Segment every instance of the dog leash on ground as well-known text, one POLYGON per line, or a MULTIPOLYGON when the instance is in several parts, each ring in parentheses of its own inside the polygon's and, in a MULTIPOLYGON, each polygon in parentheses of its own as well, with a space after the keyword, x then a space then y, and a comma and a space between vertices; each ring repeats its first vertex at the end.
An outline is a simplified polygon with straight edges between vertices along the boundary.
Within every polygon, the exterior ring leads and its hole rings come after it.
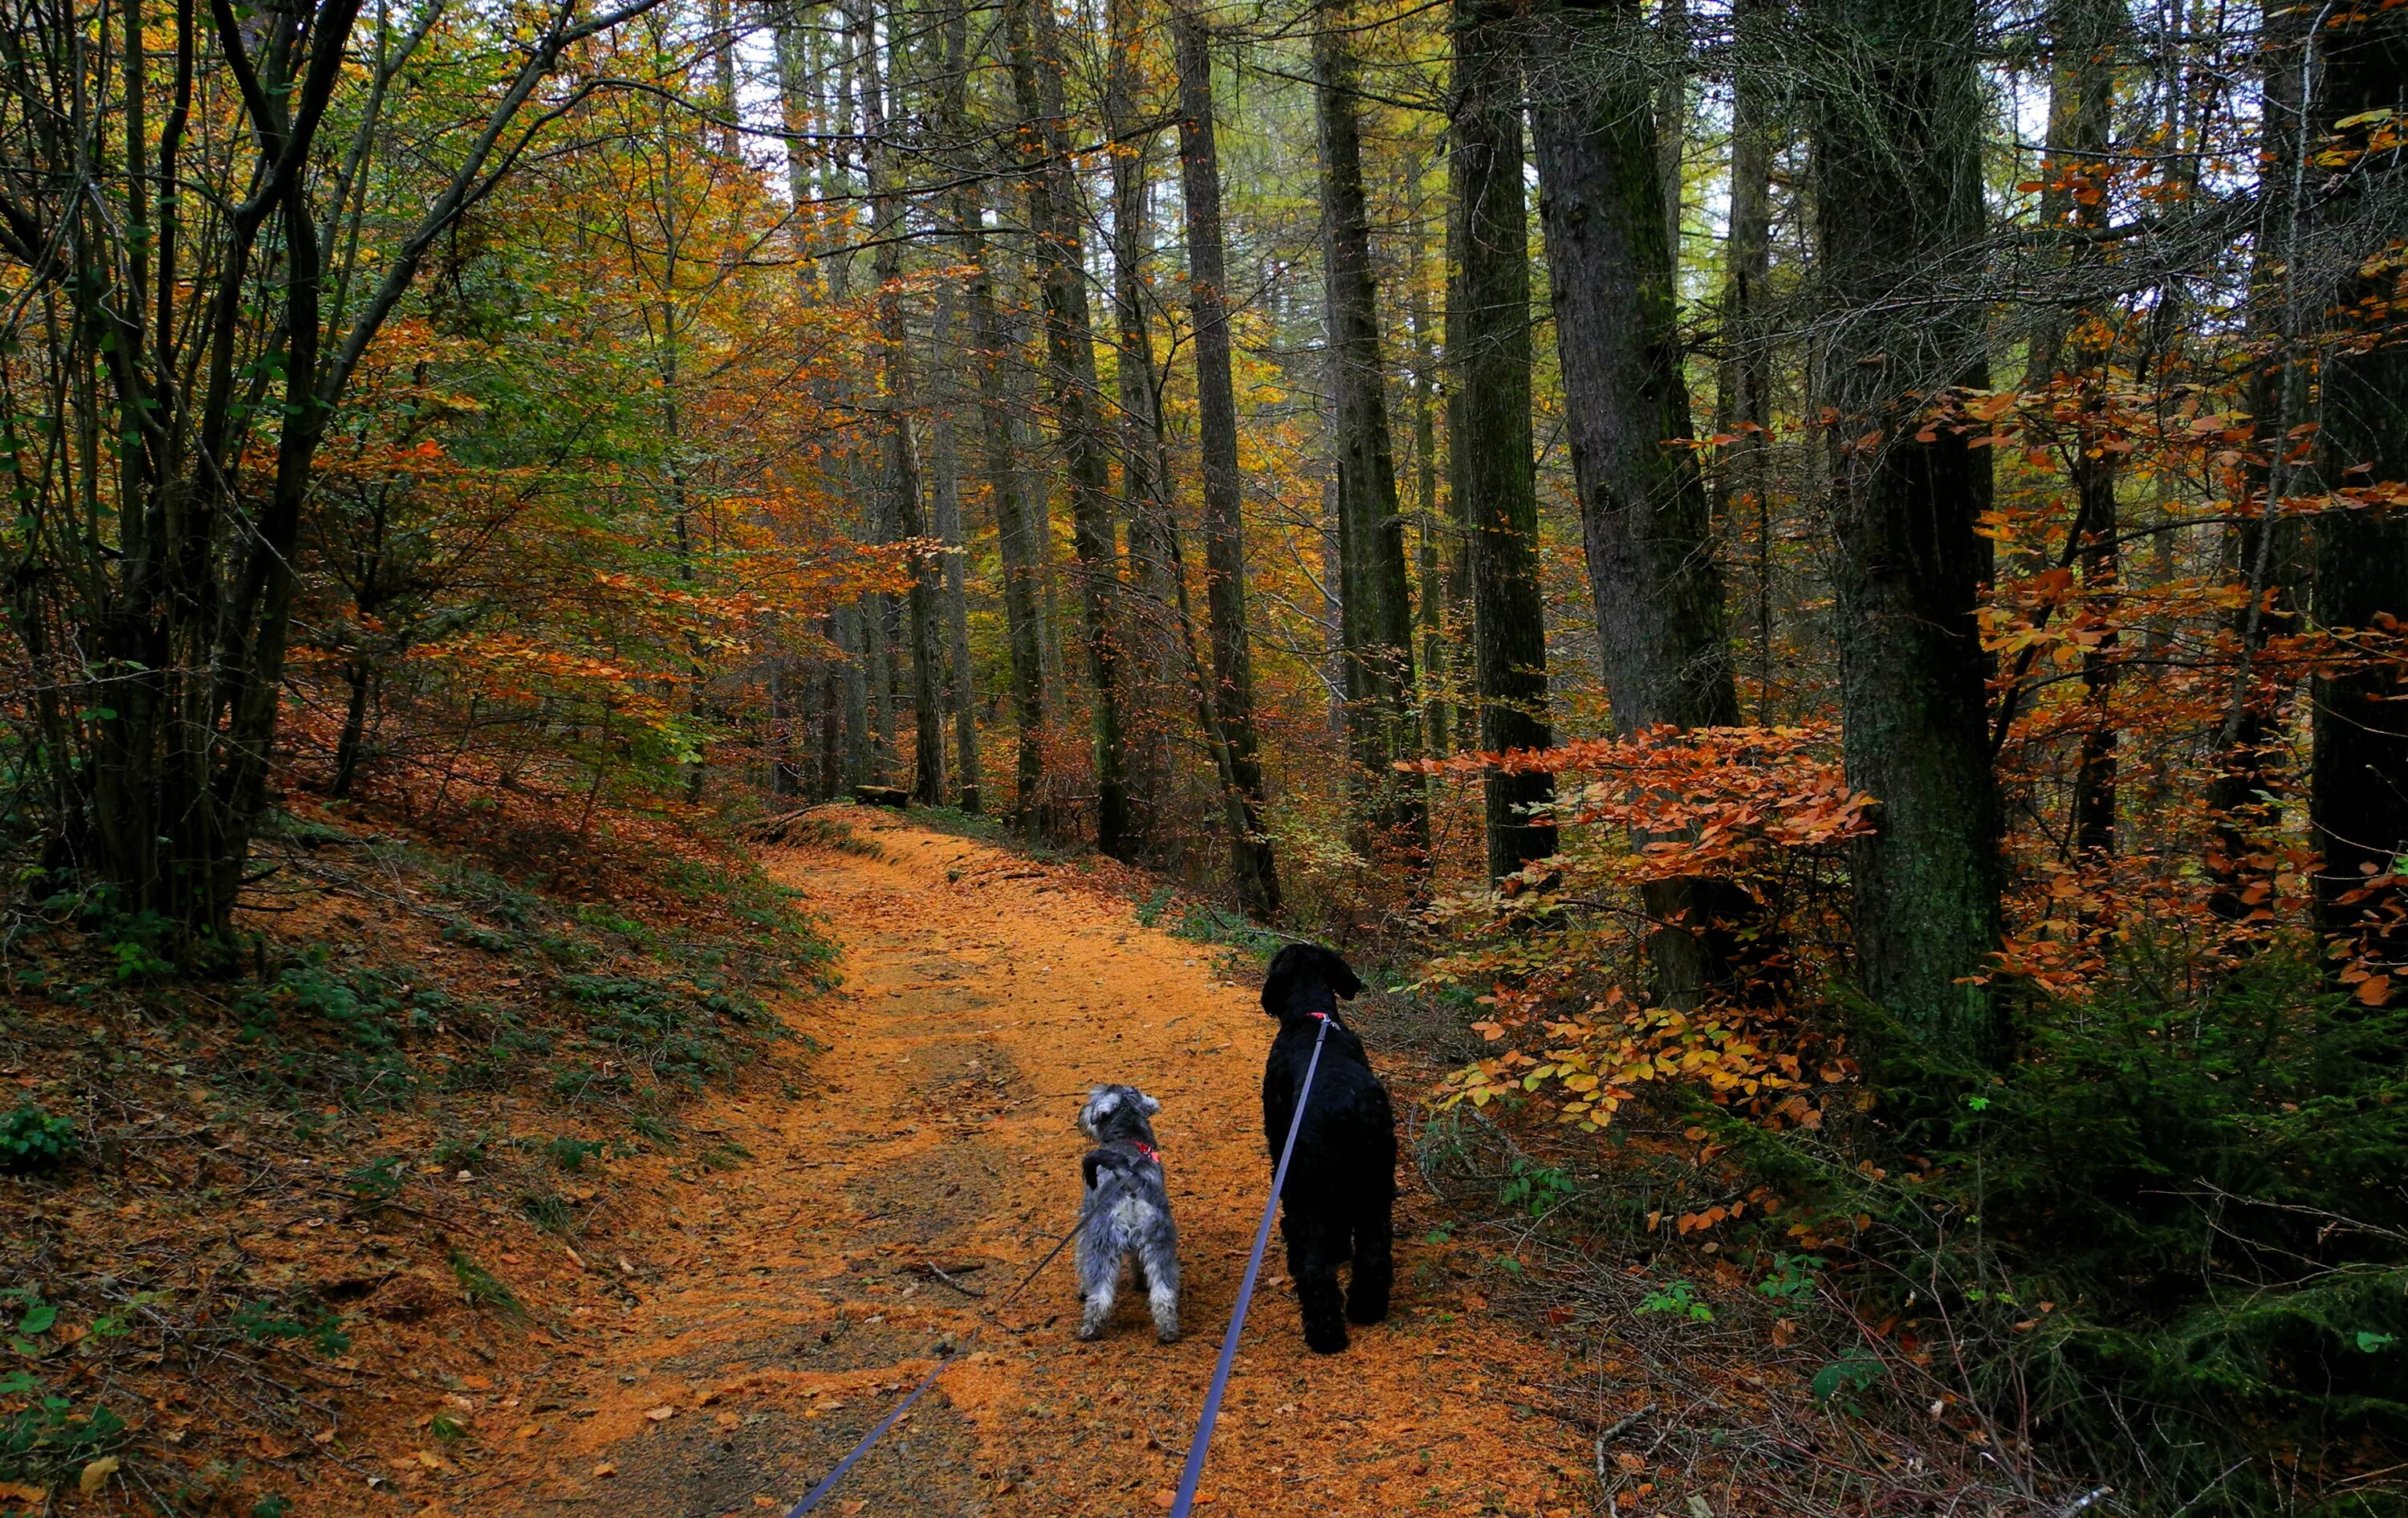
MULTIPOLYGON (((812 1511, 860 1458, 910 1410, 946 1370, 970 1350, 987 1324, 982 1321, 956 1346, 943 1352, 938 1363, 914 1389, 886 1414, 787 1514, 785 1518, 799 1518, 812 1511)), ((1090 1209, 1083 1206, 1072 1225, 1002 1299, 984 1311, 987 1322, 998 1321, 998 1315, 1061 1253, 1087 1221, 1090 1209)))
POLYGON ((1256 1282, 1319 1060, 1332 1019, 1327 1012, 1313 1012, 1321 1023, 1290 1119, 1273 1181, 1218 1359, 1170 1511, 1172 1518, 1187 1518, 1191 1511, 1256 1282))

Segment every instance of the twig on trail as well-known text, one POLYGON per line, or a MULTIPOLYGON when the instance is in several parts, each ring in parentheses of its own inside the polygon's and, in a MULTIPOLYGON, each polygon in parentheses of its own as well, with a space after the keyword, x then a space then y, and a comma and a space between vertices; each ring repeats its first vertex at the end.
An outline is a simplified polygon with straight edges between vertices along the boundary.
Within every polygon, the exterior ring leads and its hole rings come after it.
MULTIPOLYGON (((941 1267, 929 1261, 920 1261, 904 1267, 909 1270, 924 1271, 966 1296, 982 1298, 988 1294, 983 1290, 970 1286, 957 1280, 941 1267)), ((984 1268, 983 1263, 974 1263, 955 1267, 966 1273, 984 1268)))
POLYGON ((1650 1402, 1638 1410, 1627 1414, 1598 1435, 1598 1441, 1600 1447, 1613 1440, 1632 1426, 1656 1411, 1656 1403, 1650 1402))

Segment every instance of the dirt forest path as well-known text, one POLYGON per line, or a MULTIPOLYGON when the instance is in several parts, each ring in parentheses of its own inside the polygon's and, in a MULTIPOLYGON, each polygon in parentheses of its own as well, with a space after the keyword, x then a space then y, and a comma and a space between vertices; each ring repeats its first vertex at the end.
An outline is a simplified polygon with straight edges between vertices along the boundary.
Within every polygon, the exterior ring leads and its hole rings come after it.
MULTIPOLYGON (((895 821, 863 819, 883 859, 814 849, 774 851, 767 867, 825 916, 843 943, 845 987, 797 1012, 798 1030, 826 1046, 790 1099, 721 1098, 695 1124, 725 1131, 752 1158, 680 1195, 670 1213, 681 1232, 644 1264, 624 1259, 635 1302, 582 1358, 558 1360, 518 1393, 524 1422, 444 1511, 681 1518, 783 1511, 932 1365, 931 1346, 969 1332, 981 1304, 918 1268, 929 1265, 998 1297, 1076 1214, 1081 1138, 1072 1115, 1089 1083, 1122 1079, 1154 1093, 1185 1264, 1184 1339, 1158 1346, 1136 1295, 1125 1295, 1109 1338, 1080 1344, 1076 1291, 1066 1253, 860 1466, 820 1511, 837 1515, 1145 1515, 1168 1507, 1268 1185, 1256 1083, 1271 1029, 1251 989, 1215 981, 1212 952, 1138 925, 1129 907, 997 850, 895 821)), ((1349 1518, 1406 1511, 1563 1516, 1576 1511, 1584 1439, 1533 1407, 1556 1357, 1468 1291, 1435 1246, 1411 1167, 1404 1167, 1397 1312, 1337 1357, 1305 1353, 1274 1239, 1203 1486, 1216 1513, 1349 1518)))

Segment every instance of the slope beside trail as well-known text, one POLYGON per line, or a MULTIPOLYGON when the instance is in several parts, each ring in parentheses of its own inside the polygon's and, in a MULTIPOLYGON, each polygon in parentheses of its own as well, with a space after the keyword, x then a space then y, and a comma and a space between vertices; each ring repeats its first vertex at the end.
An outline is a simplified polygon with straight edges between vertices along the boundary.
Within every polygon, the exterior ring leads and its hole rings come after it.
MULTIPOLYGON (((896 820, 866 822, 884 858, 810 849, 773 851, 767 867, 825 917, 844 946, 844 988, 792 1013, 797 1031, 826 1046, 782 1099, 714 1097, 695 1126, 722 1133, 751 1158, 668 1202, 678 1254, 616 1264, 631 1280, 629 1305, 591 1346, 494 1394, 525 1422, 433 1511, 702 1518, 784 1510, 933 1365, 932 1346, 965 1335, 1067 1226, 1079 1203, 1077 1105, 1090 1083, 1124 1080, 1152 1092, 1182 1242, 1184 1339, 1158 1346, 1136 1294, 1125 1294, 1111 1336, 1084 1345, 1067 1251, 821 1508, 831 1514, 1154 1514, 1168 1506, 1268 1185, 1256 1089, 1271 1028, 1252 989, 1215 980, 1212 952, 1138 925, 1127 903, 1077 888, 1074 874, 896 820), (987 1296, 975 1300, 925 1270, 929 1265, 987 1296)), ((1577 1511, 1585 1438, 1533 1407, 1560 1359, 1464 1287, 1442 1246, 1421 1241, 1431 1222, 1410 1165, 1402 1167, 1397 1311, 1337 1357, 1307 1353, 1274 1238, 1202 1488, 1220 1514, 1371 1515, 1405 1511, 1553 1515, 1577 1511)))

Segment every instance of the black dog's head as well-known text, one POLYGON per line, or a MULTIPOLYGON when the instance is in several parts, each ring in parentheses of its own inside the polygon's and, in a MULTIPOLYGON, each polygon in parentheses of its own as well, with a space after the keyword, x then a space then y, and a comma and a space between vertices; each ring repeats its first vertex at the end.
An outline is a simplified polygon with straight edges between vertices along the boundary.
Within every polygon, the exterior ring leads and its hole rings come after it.
POLYGON ((1335 1014, 1337 999, 1351 999, 1362 990, 1362 982, 1340 954, 1318 944, 1292 944, 1282 949, 1269 964, 1262 992, 1262 1004, 1267 1013, 1283 1021, 1317 1012, 1335 1014))

